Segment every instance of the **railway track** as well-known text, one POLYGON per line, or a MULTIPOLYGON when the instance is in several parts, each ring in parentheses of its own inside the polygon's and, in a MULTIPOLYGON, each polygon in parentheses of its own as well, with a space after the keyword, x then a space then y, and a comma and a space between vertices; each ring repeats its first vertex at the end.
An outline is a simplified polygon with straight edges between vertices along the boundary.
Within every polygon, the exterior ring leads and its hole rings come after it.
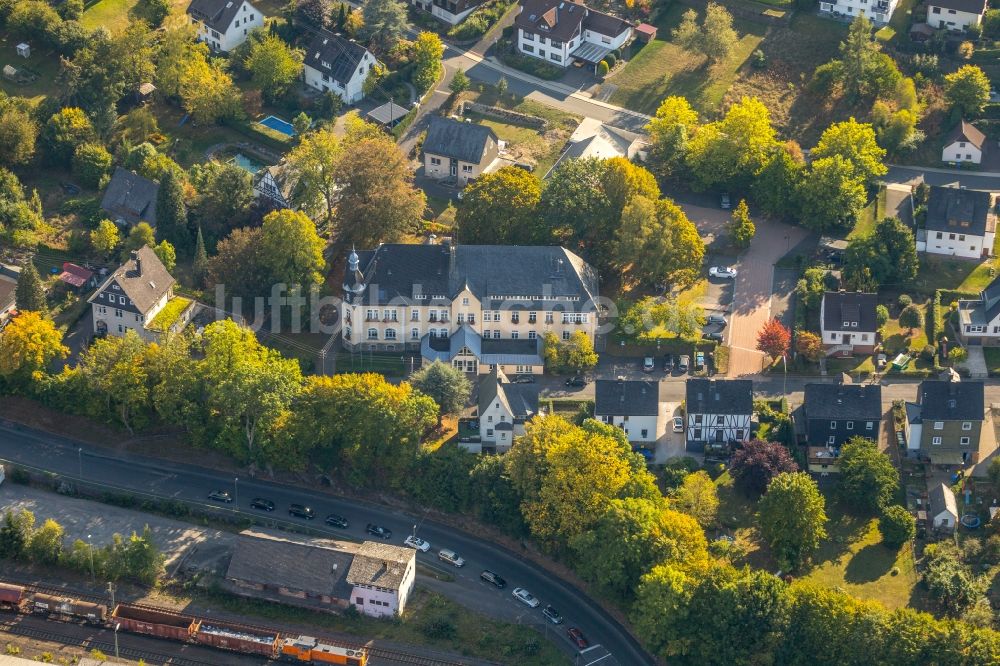
MULTIPOLYGON (((468 662, 456 661, 416 654, 337 639, 320 638, 327 642, 354 649, 366 649, 371 658, 415 666, 468 666, 468 662)), ((0 581, 21 586, 29 591, 63 597, 68 596, 81 600, 104 604, 110 602, 106 596, 82 593, 78 591, 23 582, 0 577, 0 581)), ((163 657, 172 661, 162 663, 176 664, 180 666, 215 666, 211 663, 194 660, 184 661, 174 657, 163 657)), ((134 608, 157 612, 178 612, 171 609, 147 604, 131 602, 123 602, 134 608)), ((280 632, 274 628, 240 622, 246 628, 276 635, 280 632)), ((7 628, 5 624, 0 626, 0 630, 18 633, 7 628)), ((28 630, 41 633, 46 633, 37 629, 24 627, 28 630)), ((148 657, 140 655, 136 657, 149 661, 148 657)), ((122 655, 127 656, 124 650, 119 650, 122 655)), ((45 640, 38 636, 27 636, 45 640)), ((186 617, 190 615, 183 613, 178 613, 186 617)), ((103 647, 93 646, 104 651, 103 647)))

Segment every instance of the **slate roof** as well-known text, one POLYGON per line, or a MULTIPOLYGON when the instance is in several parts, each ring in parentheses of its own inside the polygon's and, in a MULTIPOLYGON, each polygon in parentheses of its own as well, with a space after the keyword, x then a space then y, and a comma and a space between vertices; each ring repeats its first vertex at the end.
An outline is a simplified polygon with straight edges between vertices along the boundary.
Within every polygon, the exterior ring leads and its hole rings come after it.
POLYGON ((966 142, 970 143, 978 149, 982 150, 987 137, 981 131, 966 120, 962 119, 945 138, 944 145, 947 146, 954 142, 966 142))
POLYGON ((146 314, 174 285, 175 281, 151 248, 145 246, 132 253, 132 257, 106 278, 95 294, 90 297, 88 303, 101 302, 100 295, 113 283, 117 283, 122 291, 141 313, 146 314), (137 258, 141 272, 137 267, 137 258))
POLYGON ((243 4, 243 0, 192 0, 186 11, 191 16, 220 32, 226 32, 243 4))
POLYGON ((928 0, 928 6, 934 6, 975 14, 982 16, 986 12, 987 0, 928 0))
POLYGON ((452 119, 432 115, 423 146, 423 151, 428 154, 437 155, 462 161, 477 164, 483 160, 489 141, 498 142, 498 137, 491 128, 473 123, 460 122, 452 119))
POLYGON ((429 304, 435 296, 450 300, 466 287, 481 301, 502 298, 507 306, 516 303, 539 310, 552 310, 561 307, 568 311, 578 311, 599 295, 596 271, 575 253, 558 246, 451 245, 447 244, 383 244, 377 249, 358 253, 362 276, 366 285, 362 294, 367 302, 383 304, 397 298, 399 302, 429 304))
POLYGON ((954 494, 948 486, 943 482, 932 488, 929 493, 929 502, 932 508, 933 515, 936 516, 946 511, 950 512, 956 519, 959 517, 956 499, 954 494))
POLYGON ((348 572, 355 557, 351 551, 337 548, 332 542, 313 540, 301 540, 260 531, 246 530, 238 535, 231 560, 226 574, 227 578, 315 594, 327 595, 342 599, 349 599, 351 588, 347 581, 348 572))
POLYGON ((405 117, 409 110, 404 106, 397 103, 388 102, 368 112, 367 117, 379 124, 391 127, 404 117, 405 117))
POLYGON ((17 280, 20 274, 20 268, 0 264, 0 314, 15 305, 15 296, 17 280))
POLYGON ((987 232, 995 231, 995 216, 992 210, 992 195, 987 192, 949 187, 931 186, 927 209, 926 222, 925 226, 928 231, 939 231, 982 236, 987 232))
POLYGON ((824 331, 846 331, 857 332, 876 331, 878 327, 876 314, 877 300, 877 294, 857 292, 824 292, 823 305, 824 320, 822 327, 824 331), (856 322, 856 326, 850 325, 856 322))
POLYGON ((932 421, 984 421, 985 409, 984 384, 980 381, 960 381, 924 380, 920 385, 918 391, 918 401, 921 406, 921 418, 924 423, 932 421))
POLYGON ((595 415, 622 416, 659 416, 659 382, 655 381, 629 380, 596 380, 595 385, 595 415))
POLYGON ((587 15, 583 23, 583 28, 604 35, 615 37, 631 27, 631 24, 620 18, 591 9, 588 9, 587 15))
POLYGON ((322 73, 327 74, 336 81, 345 86, 355 75, 359 64, 367 53, 367 49, 357 43, 325 30, 317 30, 305 50, 304 64, 322 73))
POLYGON ((515 19, 514 25, 529 32, 567 42, 583 29, 614 37, 619 35, 631 25, 622 19, 587 8, 582 3, 569 0, 522 0, 522 7, 515 19))
POLYGON ((688 414, 731 414, 736 415, 753 414, 753 382, 749 380, 724 380, 697 378, 691 378, 686 381, 686 408, 688 414))
POLYGON ((111 214, 114 218, 123 220, 132 227, 141 221, 145 221, 155 228, 156 224, 156 201, 159 185, 155 182, 126 169, 118 165, 107 187, 101 202, 101 208, 111 214))
POLYGON ((409 548, 380 543, 365 541, 359 546, 345 578, 352 585, 358 584, 375 586, 387 589, 398 590, 403 580, 407 566, 415 561, 415 550, 409 548))
POLYGON ((526 339, 485 339, 467 324, 463 324, 447 338, 425 335, 421 341, 421 353, 423 358, 450 363, 463 347, 468 349, 481 363, 492 365, 543 365, 541 354, 542 341, 540 337, 534 340, 526 339))
POLYGON ((531 384, 510 384, 497 364, 494 370, 480 381, 478 401, 477 402, 480 416, 498 398, 513 416, 514 421, 522 423, 538 413, 538 389, 531 384))
POLYGON ((882 415, 881 386, 877 384, 854 384, 850 385, 821 383, 812 383, 805 386, 804 403, 807 418, 829 420, 851 419, 864 420, 880 420, 882 415))

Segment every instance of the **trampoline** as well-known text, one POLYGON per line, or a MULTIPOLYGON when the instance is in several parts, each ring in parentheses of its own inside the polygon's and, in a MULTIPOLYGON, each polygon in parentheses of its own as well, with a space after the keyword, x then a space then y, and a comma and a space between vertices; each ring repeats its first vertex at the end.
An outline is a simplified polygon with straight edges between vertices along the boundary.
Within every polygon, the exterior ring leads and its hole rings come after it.
POLYGON ((963 526, 970 529, 975 529, 981 526, 981 521, 978 515, 971 513, 966 513, 961 517, 960 521, 963 526))

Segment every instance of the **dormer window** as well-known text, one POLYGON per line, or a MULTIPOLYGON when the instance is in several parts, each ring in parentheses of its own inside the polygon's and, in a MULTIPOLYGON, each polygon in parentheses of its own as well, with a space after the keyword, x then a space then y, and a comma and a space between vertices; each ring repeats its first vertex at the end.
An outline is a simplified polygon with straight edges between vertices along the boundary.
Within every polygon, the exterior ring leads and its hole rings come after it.
POLYGON ((844 328, 846 328, 850 326, 850 322, 844 322, 843 325, 844 328))
POLYGON ((857 328, 858 324, 858 322, 851 322, 851 327, 853 328, 857 328))

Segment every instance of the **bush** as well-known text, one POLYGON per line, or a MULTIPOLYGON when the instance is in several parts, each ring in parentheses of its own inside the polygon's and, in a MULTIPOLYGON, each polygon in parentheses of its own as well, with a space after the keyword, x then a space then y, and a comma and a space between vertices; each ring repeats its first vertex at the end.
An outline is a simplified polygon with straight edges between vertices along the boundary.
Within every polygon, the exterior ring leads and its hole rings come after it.
POLYGON ((759 69, 763 69, 766 65, 766 56, 761 49, 756 49, 753 53, 751 57, 751 65, 755 68, 759 69))
POLYGON ((75 176, 83 185, 94 188, 98 187, 102 179, 109 172, 112 162, 112 156, 102 145, 95 143, 85 143, 76 147, 72 162, 72 171, 75 176))
POLYGON ((903 506, 895 505, 887 508, 879 519, 879 528, 883 538, 883 544, 890 548, 897 549, 914 538, 916 531, 916 522, 912 515, 903 506))
POLYGON ((929 344, 923 347, 919 355, 925 360, 929 362, 933 363, 935 358, 935 347, 929 344))
POLYGON ((618 61, 618 58, 612 53, 606 56, 605 60, 608 64, 609 68, 614 68, 618 61))
POLYGON ((598 65, 597 71, 598 75, 602 77, 607 75, 610 68, 606 60, 602 60, 598 65))
POLYGON ((509 51, 500 55, 501 61, 506 65, 546 80, 555 80, 561 78, 564 73, 563 69, 547 63, 536 58, 523 55, 509 51))
POLYGON ((912 304, 912 298, 906 294, 902 294, 898 297, 897 302, 900 308, 905 308, 912 304))

